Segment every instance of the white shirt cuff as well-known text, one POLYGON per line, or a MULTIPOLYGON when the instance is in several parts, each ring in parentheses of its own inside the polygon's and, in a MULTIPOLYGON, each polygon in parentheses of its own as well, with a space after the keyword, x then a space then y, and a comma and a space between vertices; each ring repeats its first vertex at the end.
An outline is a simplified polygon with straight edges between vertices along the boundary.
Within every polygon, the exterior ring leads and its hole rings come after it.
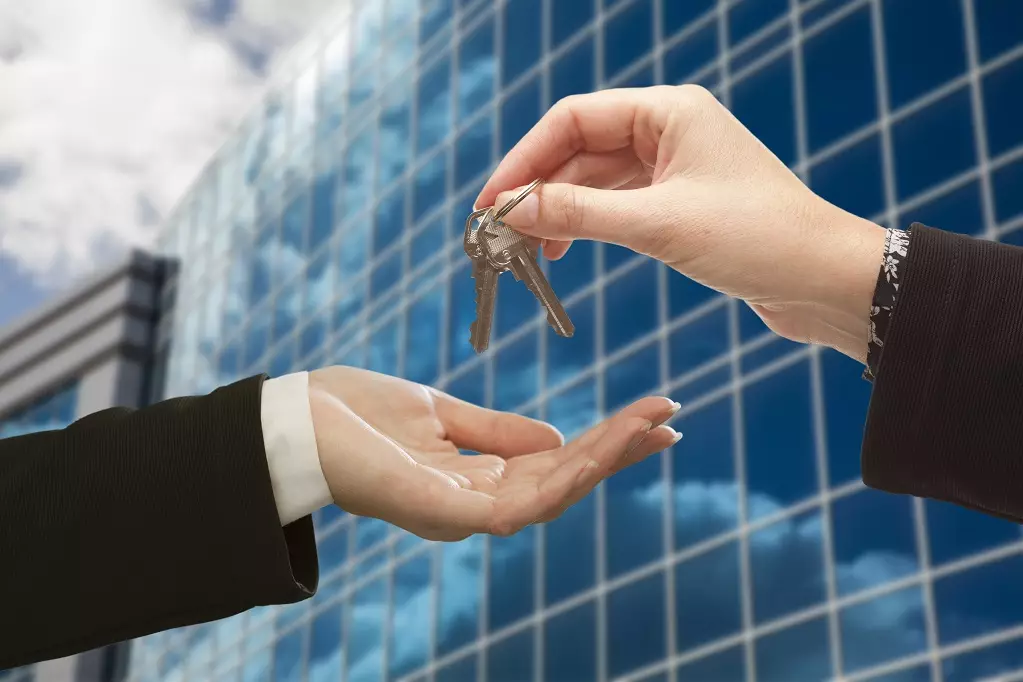
POLYGON ((265 381, 262 388, 261 417, 265 449, 272 486, 281 523, 287 525, 333 502, 332 496, 321 468, 308 396, 308 372, 298 372, 265 381))

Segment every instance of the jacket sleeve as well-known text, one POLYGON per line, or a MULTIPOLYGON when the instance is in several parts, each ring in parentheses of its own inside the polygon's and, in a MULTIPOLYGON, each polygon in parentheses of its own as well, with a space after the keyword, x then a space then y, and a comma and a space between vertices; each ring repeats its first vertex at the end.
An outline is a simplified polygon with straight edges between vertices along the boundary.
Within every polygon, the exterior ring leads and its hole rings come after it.
POLYGON ((262 438, 260 397, 264 376, 257 376, 219 389, 207 396, 172 399, 141 410, 112 409, 90 415, 62 430, 28 435, 0 441, 0 634, 0 670, 67 655, 167 629, 223 618, 259 605, 290 603, 309 597, 317 588, 318 568, 312 521, 308 516, 282 528, 274 500, 262 438))
POLYGON ((867 417, 862 453, 862 477, 868 486, 891 492, 947 501, 1019 522, 1023 520, 1023 249, 913 224, 911 247, 902 269, 901 291, 884 343, 867 417))

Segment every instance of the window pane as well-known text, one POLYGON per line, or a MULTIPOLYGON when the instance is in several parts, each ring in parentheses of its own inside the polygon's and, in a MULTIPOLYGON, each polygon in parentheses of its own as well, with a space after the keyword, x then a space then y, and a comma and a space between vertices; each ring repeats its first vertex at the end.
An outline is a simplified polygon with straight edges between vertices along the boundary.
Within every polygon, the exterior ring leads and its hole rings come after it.
POLYGON ((744 649, 740 646, 681 665, 676 672, 676 682, 733 682, 746 679, 744 649))
POLYGON ((1020 530, 1018 525, 1009 521, 956 505, 935 500, 925 500, 925 504, 931 559, 932 563, 938 565, 953 561, 964 557, 1011 543, 1020 541, 1020 530))
POLYGON ((870 7, 864 7, 818 35, 808 39, 804 46, 804 64, 806 96, 806 117, 809 151, 815 152, 876 119, 877 111, 870 7))
POLYGON ((688 373, 728 352, 730 345, 730 317, 728 308, 722 306, 673 331, 669 338, 670 375, 675 377, 688 373))
POLYGON ((516 534, 505 538, 495 536, 490 538, 488 625, 490 631, 499 630, 531 614, 534 610, 535 598, 534 576, 536 535, 534 527, 528 526, 516 534))
POLYGON ((503 39, 504 51, 502 62, 502 83, 508 85, 528 70, 538 61, 542 48, 541 42, 543 33, 541 23, 544 14, 542 0, 515 0, 504 5, 503 30, 503 39))
POLYGON ((760 682, 791 682, 796 679, 803 680, 823 680, 831 678, 830 646, 826 619, 820 618, 759 638, 755 643, 755 654, 757 678, 760 682))
POLYGON ((312 625, 312 637, 310 647, 308 677, 311 682, 334 682, 340 678, 342 674, 343 650, 341 646, 342 632, 342 613, 341 606, 337 605, 325 611, 316 617, 312 625))
POLYGON ((347 644, 347 681, 352 682, 380 682, 384 679, 383 642, 387 604, 387 587, 383 579, 360 588, 353 598, 351 610, 350 629, 347 644))
POLYGON ((595 355, 595 326, 596 304, 595 297, 589 296, 566 307, 566 312, 575 326, 575 334, 570 338, 559 337, 552 329, 545 328, 543 333, 547 333, 547 345, 546 382, 548 387, 556 386, 577 376, 592 365, 595 355))
POLYGON ((908 576, 919 570, 915 542, 915 529, 910 498, 871 490, 865 490, 834 501, 832 509, 833 543, 835 558, 836 585, 839 595, 847 595, 908 576))
POLYGON ((545 679, 554 682, 590 682, 597 678, 596 611, 594 602, 588 602, 551 618, 544 625, 544 649, 545 679))
POLYGON ((375 256, 383 252, 399 238, 405 227, 405 187, 400 185, 383 198, 376 209, 375 220, 375 227, 373 243, 373 255, 375 256))
POLYGON ((852 672, 923 652, 927 646, 923 600, 920 587, 914 586, 845 608, 839 614, 842 641, 843 663, 846 672, 852 672))
POLYGON ((652 50, 654 35, 654 16, 652 0, 634 0, 629 7, 613 16, 605 25, 604 34, 605 57, 604 62, 604 75, 606 79, 612 78, 652 50))
POLYGON ((530 130, 539 119, 541 114, 541 103, 540 80, 536 78, 532 78, 514 92, 508 95, 502 104, 501 115, 501 152, 506 153, 530 130))
POLYGON ((885 209, 884 176, 879 135, 873 135, 813 167, 810 172, 810 187, 824 199, 854 214, 868 219, 885 209))
POLYGON ((476 655, 472 654, 453 663, 449 664, 445 667, 438 670, 435 676, 436 682, 476 682, 477 678, 477 662, 476 655))
POLYGON ((443 141, 449 133, 451 125, 451 72, 450 55, 445 55, 421 76, 418 87, 418 102, 419 106, 417 146, 417 152, 423 153, 443 141))
POLYGON ((530 332, 520 339, 500 350, 495 359, 495 379, 493 388, 494 408, 505 411, 512 410, 535 397, 538 390, 539 371, 538 362, 538 337, 535 332, 530 332))
POLYGON ((405 356, 405 375, 409 380, 423 384, 432 384, 439 375, 439 351, 441 344, 445 291, 441 286, 436 286, 409 307, 406 327, 407 333, 405 356))
POLYGON ((737 541, 731 542, 678 564, 674 573, 676 597, 676 624, 677 647, 679 651, 685 651, 738 632, 742 629, 739 566, 739 549, 737 541))
POLYGON ((441 152, 432 158, 416 173, 412 217, 414 223, 419 221, 434 207, 444 202, 446 198, 448 171, 448 156, 446 152, 441 152))
POLYGON ((594 7, 593 2, 576 2, 557 2, 551 3, 551 37, 552 47, 556 47, 589 23, 593 19, 594 7))
POLYGON ((482 559, 482 536, 474 536, 457 543, 442 545, 440 549, 442 559, 440 592, 438 596, 437 656, 443 656, 476 639, 478 631, 482 559))
POLYGON ((426 664, 429 654, 429 639, 432 595, 431 582, 431 554, 426 554, 400 565, 394 572, 394 610, 390 632, 389 657, 389 674, 392 679, 403 676, 426 664))
POLYGON ((735 528, 738 522, 738 489, 734 469, 732 396, 726 397, 681 418, 675 428, 684 434, 685 446, 674 448, 672 465, 673 485, 672 495, 676 549, 683 549, 735 528), (699 457, 690 456, 694 452, 701 453, 699 457))
POLYGON ((664 574, 660 572, 609 593, 607 599, 607 609, 608 617, 606 637, 607 667, 610 676, 616 677, 664 658, 666 652, 664 574), (642 623, 642 627, 637 627, 637 623, 642 623))
POLYGON ((888 85, 892 108, 898 108, 963 73, 966 67, 962 6, 958 0, 933 0, 924 4, 916 3, 911 0, 886 0, 883 4, 883 17, 888 85), (926 59, 919 59, 913 44, 921 24, 928 27, 928 39, 942 45, 942 49, 935 52, 926 59))
POLYGON ((973 125, 969 89, 964 87, 893 125, 892 132, 896 177, 899 199, 906 199, 976 165, 973 125), (934 140, 942 140, 941 145, 935 145, 934 140))
POLYGON ((748 514, 751 519, 757 519, 810 496, 818 492, 810 385, 810 369, 807 360, 746 387, 743 391, 743 403, 745 415, 748 498, 748 514))
POLYGON ((487 653, 487 682, 521 682, 532 679, 533 673, 533 645, 534 635, 531 627, 523 631, 492 645, 487 653))
POLYGON ((482 106, 487 105, 494 95, 496 68, 494 48, 495 21, 491 18, 484 21, 461 43, 459 51, 459 120, 465 120, 482 106))
MULTIPOLYGON (((692 76, 716 60, 719 52, 718 27, 716 21, 708 24, 667 51, 664 56, 664 79, 667 84, 678 84, 689 81, 692 76)), ((689 3, 665 2, 666 5, 682 7, 689 3)))
POLYGON ((794 163, 796 155, 795 134, 795 117, 793 111, 793 79, 791 55, 787 54, 733 85, 732 98, 732 111, 747 128, 776 154, 786 164, 794 163))
POLYGON ((657 264, 651 261, 644 263, 608 286, 605 292, 605 347, 608 354, 616 351, 655 329, 658 322, 657 287, 657 264))
POLYGON ((733 46, 743 41, 772 22, 783 16, 790 6, 786 0, 754 0, 735 4, 730 7, 728 13, 729 41, 733 46))
POLYGON ((471 323, 475 320, 475 292, 469 267, 464 266, 453 273, 449 282, 450 318, 450 327, 448 331, 448 368, 452 369, 474 356, 475 352, 469 342, 469 331, 471 323))
MULTIPOLYGON (((556 60, 551 67, 550 83, 552 103, 574 94, 582 94, 592 92, 595 88, 595 42, 592 36, 587 36, 584 40, 556 60)), ((583 7, 585 11, 592 11, 592 3, 561 2, 554 4, 553 12, 578 12, 576 8, 583 7)), ((576 242, 573 249, 584 243, 576 242)))
POLYGON ((821 516, 818 510, 780 521, 750 534, 750 558, 753 593, 754 620, 757 624, 768 622, 813 606, 825 599, 824 572, 821 544, 821 516), (791 576, 799 576, 799 580, 793 580, 791 576))
POLYGON ((544 541, 545 545, 545 598, 547 604, 553 604, 568 598, 592 587, 595 581, 595 517, 596 513, 595 494, 591 493, 576 504, 570 507, 557 519, 545 525, 544 541))

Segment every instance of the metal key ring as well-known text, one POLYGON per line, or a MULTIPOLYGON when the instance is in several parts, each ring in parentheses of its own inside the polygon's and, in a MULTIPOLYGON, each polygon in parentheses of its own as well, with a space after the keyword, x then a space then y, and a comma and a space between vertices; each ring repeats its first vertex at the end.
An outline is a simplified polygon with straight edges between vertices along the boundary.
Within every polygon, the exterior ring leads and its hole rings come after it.
POLYGON ((525 188, 518 195, 495 214, 494 220, 499 221, 509 212, 545 181, 541 178, 538 178, 525 188))
POLYGON ((473 253, 470 250, 470 246, 469 242, 470 238, 473 233, 472 225, 474 221, 490 212, 492 207, 477 210, 471 213, 467 219, 463 239, 463 247, 467 255, 471 258, 476 258, 480 256, 481 252, 478 241, 473 253))

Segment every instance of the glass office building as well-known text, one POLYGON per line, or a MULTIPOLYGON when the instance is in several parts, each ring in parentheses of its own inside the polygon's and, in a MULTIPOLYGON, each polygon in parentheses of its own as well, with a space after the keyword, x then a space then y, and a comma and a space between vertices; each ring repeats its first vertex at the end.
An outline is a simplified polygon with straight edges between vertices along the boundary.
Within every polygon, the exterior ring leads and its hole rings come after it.
POLYGON ((74 421, 76 413, 77 383, 70 381, 68 385, 37 398, 30 403, 0 418, 0 439, 13 437, 41 431, 62 429, 74 421))
POLYGON ((704 84, 821 195, 858 214, 902 228, 913 221, 1023 245, 1023 5, 1012 0, 507 0, 382 0, 355 4, 295 52, 262 103, 210 163, 167 225, 161 248, 181 258, 182 269, 167 296, 176 300, 167 377, 168 396, 201 391, 262 371, 275 375, 336 362, 428 382, 470 401, 548 419, 571 436, 639 395, 665 392, 681 402, 681 445, 615 477, 555 522, 503 539, 476 537, 457 544, 428 544, 381 523, 326 509, 316 517, 321 567, 320 592, 310 601, 144 638, 133 647, 132 680, 490 681, 717 680, 972 680, 1023 668, 1023 538, 1017 525, 948 505, 867 491, 858 480, 861 432, 870 390, 854 361, 774 337, 751 311, 623 249, 579 243, 547 272, 578 329, 572 340, 554 336, 529 292, 509 276, 501 279, 492 348, 477 358, 467 342, 474 295, 460 236, 473 201, 496 161, 561 97, 602 88, 692 82, 704 84))

